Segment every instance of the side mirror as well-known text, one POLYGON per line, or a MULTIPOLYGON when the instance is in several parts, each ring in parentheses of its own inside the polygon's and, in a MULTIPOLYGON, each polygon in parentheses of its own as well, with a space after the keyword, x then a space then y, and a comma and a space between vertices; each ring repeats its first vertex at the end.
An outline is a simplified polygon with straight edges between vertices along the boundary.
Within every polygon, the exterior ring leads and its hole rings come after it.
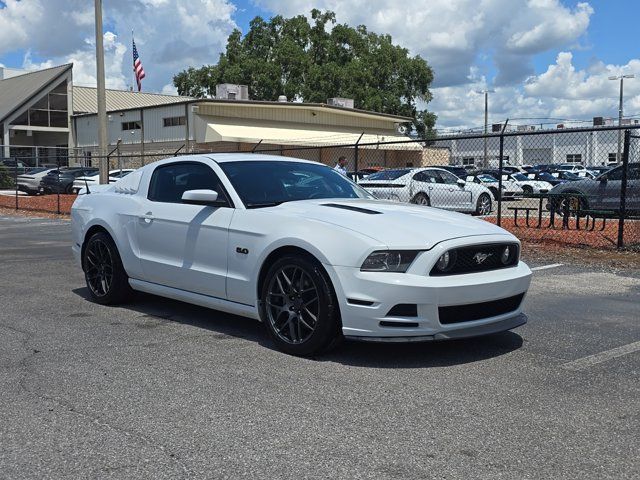
POLYGON ((466 185, 466 181, 462 179, 458 179, 456 183, 461 187, 464 187, 466 185))
POLYGON ((218 198, 218 194, 215 190, 201 189, 199 190, 189 190, 184 192, 181 198, 184 203, 200 205, 219 205, 218 198))

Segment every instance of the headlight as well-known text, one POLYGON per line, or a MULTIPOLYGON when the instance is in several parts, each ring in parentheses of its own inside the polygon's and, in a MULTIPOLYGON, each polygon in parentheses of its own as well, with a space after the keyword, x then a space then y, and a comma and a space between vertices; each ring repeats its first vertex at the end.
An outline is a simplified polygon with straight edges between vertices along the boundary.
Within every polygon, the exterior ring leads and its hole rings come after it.
POLYGON ((453 266, 455 262, 456 256, 456 251, 447 251, 439 257, 438 261, 437 261, 435 266, 436 270, 443 273, 449 271, 453 266))
POLYGON ((404 273, 409 267, 420 251, 375 251, 366 258, 361 267, 360 271, 383 272, 395 272, 404 273))
POLYGON ((508 265, 517 263, 518 248, 514 245, 510 245, 503 248, 500 256, 500 260, 503 265, 508 265))

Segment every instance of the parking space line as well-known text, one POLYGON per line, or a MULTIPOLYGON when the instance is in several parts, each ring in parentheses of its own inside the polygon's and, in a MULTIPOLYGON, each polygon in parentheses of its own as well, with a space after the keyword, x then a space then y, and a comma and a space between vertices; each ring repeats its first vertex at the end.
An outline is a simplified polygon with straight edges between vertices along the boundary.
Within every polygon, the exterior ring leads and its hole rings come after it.
POLYGON ((558 263, 554 264, 552 264, 541 266, 531 268, 532 271, 544 270, 547 269, 556 268, 561 266, 564 264, 558 263))
POLYGON ((562 365, 562 368, 575 371, 579 371, 621 356, 640 351, 640 341, 638 341, 592 355, 578 359, 574 361, 568 362, 562 365))

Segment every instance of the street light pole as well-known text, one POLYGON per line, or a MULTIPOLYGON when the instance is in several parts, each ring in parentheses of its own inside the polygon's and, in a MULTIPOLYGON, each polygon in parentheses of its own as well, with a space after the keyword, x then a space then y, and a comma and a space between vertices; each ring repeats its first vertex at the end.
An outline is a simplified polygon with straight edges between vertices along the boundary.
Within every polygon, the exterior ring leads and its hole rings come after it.
POLYGON ((108 184, 108 160, 106 156, 107 150, 107 127, 106 104, 105 81, 104 54, 103 41, 102 0, 95 0, 95 24, 96 46, 96 55, 97 97, 98 139, 99 161, 99 184, 108 184))
POLYGON ((481 91, 476 91, 476 93, 484 94, 484 147, 483 168, 489 168, 488 161, 488 141, 487 137, 488 133, 488 94, 496 92, 493 90, 486 89, 481 91))
MULTIPOLYGON (((630 79, 636 77, 632 73, 627 75, 613 76, 609 76, 609 80, 620 80, 619 95, 619 107, 618 126, 621 127, 623 118, 623 97, 624 79, 626 78, 630 79)), ((617 155, 616 159, 619 164, 621 162, 622 146, 622 131, 620 128, 618 131, 618 136, 617 155)))

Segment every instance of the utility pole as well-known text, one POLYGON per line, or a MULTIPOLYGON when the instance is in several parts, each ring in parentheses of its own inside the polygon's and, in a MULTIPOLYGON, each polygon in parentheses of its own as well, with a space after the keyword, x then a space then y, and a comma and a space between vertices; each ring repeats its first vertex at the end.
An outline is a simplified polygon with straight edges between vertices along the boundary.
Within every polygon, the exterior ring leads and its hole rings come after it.
POLYGON ((104 59, 103 36, 102 9, 102 0, 95 0, 95 24, 96 46, 97 85, 98 133, 99 167, 99 184, 108 184, 108 173, 107 144, 108 140, 107 135, 106 98, 105 87, 105 76, 104 59))
MULTIPOLYGON (((613 76, 608 77, 609 80, 620 80, 619 95, 619 107, 618 126, 621 127, 623 118, 623 91, 624 79, 626 78, 630 79, 636 77, 632 73, 627 75, 613 76)), ((620 128, 618 131, 618 136, 617 155, 616 159, 619 164, 621 162, 622 148, 622 131, 620 128)))
POLYGON ((495 90, 484 89, 486 90, 476 91, 476 93, 484 94, 484 149, 483 168, 489 168, 488 161, 488 141, 487 137, 488 133, 488 93, 495 93, 495 90))

